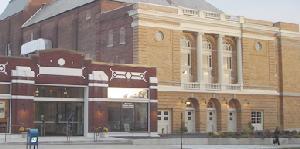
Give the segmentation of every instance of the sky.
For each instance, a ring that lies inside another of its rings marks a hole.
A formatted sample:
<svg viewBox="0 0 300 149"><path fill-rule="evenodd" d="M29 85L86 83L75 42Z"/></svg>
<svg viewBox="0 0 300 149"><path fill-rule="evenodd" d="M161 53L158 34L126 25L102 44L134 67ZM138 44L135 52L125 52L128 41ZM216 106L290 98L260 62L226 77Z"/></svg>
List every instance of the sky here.
<svg viewBox="0 0 300 149"><path fill-rule="evenodd" d="M223 11L227 14L237 16L242 16L253 19L265 20L275 22L280 22L278 21L285 22L296 23L300 24L300 0L206 0L215 6L219 9ZM1 14L4 10L9 1L10 0L0 0L0 12Z"/></svg>

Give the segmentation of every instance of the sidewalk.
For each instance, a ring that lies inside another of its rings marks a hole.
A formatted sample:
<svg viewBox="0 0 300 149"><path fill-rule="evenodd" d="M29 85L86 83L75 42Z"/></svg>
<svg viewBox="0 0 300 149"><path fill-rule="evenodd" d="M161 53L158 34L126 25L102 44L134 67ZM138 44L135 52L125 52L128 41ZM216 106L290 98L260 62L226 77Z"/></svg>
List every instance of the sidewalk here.
<svg viewBox="0 0 300 149"><path fill-rule="evenodd" d="M180 145L181 139L179 138L116 138L112 137L102 138L98 138L98 141L95 142L93 137L71 137L69 142L67 139L67 137L64 136L60 137L39 137L40 144L59 145L69 144L76 145L96 144L105 145L152 145L173 146ZM183 138L182 142L185 145L224 145L264 145L268 146L272 145L272 138L215 138ZM24 138L20 135L8 135L6 140L6 142L4 138L4 134L0 134L0 144L26 144L26 138ZM280 138L281 145L295 145L300 147L300 138Z"/></svg>
<svg viewBox="0 0 300 149"><path fill-rule="evenodd" d="M93 137L87 137L79 136L81 137L74 136L70 137L70 139L68 142L67 137L63 136L58 136L60 137L54 136L56 137L39 137L39 143L42 144L57 144L55 145L64 144L75 144L73 145L80 144L132 144L132 140L128 139L120 138L106 137L108 138L98 138L95 142ZM7 135L6 141L4 134L0 134L0 144L25 144L26 142L26 137L24 138L20 135Z"/></svg>

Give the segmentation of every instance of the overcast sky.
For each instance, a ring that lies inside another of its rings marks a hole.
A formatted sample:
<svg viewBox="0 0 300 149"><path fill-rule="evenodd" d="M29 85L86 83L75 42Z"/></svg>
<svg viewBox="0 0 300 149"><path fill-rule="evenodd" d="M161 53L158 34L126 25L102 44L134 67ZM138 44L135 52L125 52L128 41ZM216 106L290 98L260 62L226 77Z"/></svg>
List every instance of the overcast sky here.
<svg viewBox="0 0 300 149"><path fill-rule="evenodd" d="M206 0L221 10L230 15L240 16L244 16L248 18L257 19L267 20L275 22L281 21L286 22L299 23L300 25L300 0ZM0 0L0 13L2 13L9 1L10 0Z"/></svg>

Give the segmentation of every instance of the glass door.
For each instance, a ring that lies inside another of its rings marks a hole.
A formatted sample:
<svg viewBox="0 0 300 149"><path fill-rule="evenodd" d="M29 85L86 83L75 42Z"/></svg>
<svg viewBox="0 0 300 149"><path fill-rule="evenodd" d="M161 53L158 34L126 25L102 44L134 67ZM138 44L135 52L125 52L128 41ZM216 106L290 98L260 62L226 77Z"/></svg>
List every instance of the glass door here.
<svg viewBox="0 0 300 149"><path fill-rule="evenodd" d="M129 132L133 130L134 126L134 104L132 103L123 103L122 106L122 111L121 116L122 126L121 126L124 132Z"/></svg>
<svg viewBox="0 0 300 149"><path fill-rule="evenodd" d="M83 103L81 102L36 102L36 111L35 122L36 126L40 129L41 135L52 136L64 136L69 132L74 136L78 136L83 135Z"/></svg>

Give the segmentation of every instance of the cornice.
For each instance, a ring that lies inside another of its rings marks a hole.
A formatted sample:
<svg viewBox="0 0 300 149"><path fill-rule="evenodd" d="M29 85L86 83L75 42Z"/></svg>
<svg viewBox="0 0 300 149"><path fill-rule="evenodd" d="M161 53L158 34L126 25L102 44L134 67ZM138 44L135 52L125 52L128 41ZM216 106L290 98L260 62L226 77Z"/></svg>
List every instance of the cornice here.
<svg viewBox="0 0 300 149"><path fill-rule="evenodd" d="M154 27L170 29L175 30L186 30L190 31L207 33L220 34L224 34L229 36L240 37L241 35L242 29L249 31L254 33L243 33L243 37L264 40L275 40L277 35L285 36L293 38L297 38L300 37L300 33L288 31L282 31L277 27L261 25L260 24L248 23L233 21L214 19L203 18L198 16L191 16L181 15L174 13L169 13L151 10L136 9L134 10L128 11L129 16L133 16L134 20L131 27L141 26Z"/></svg>

